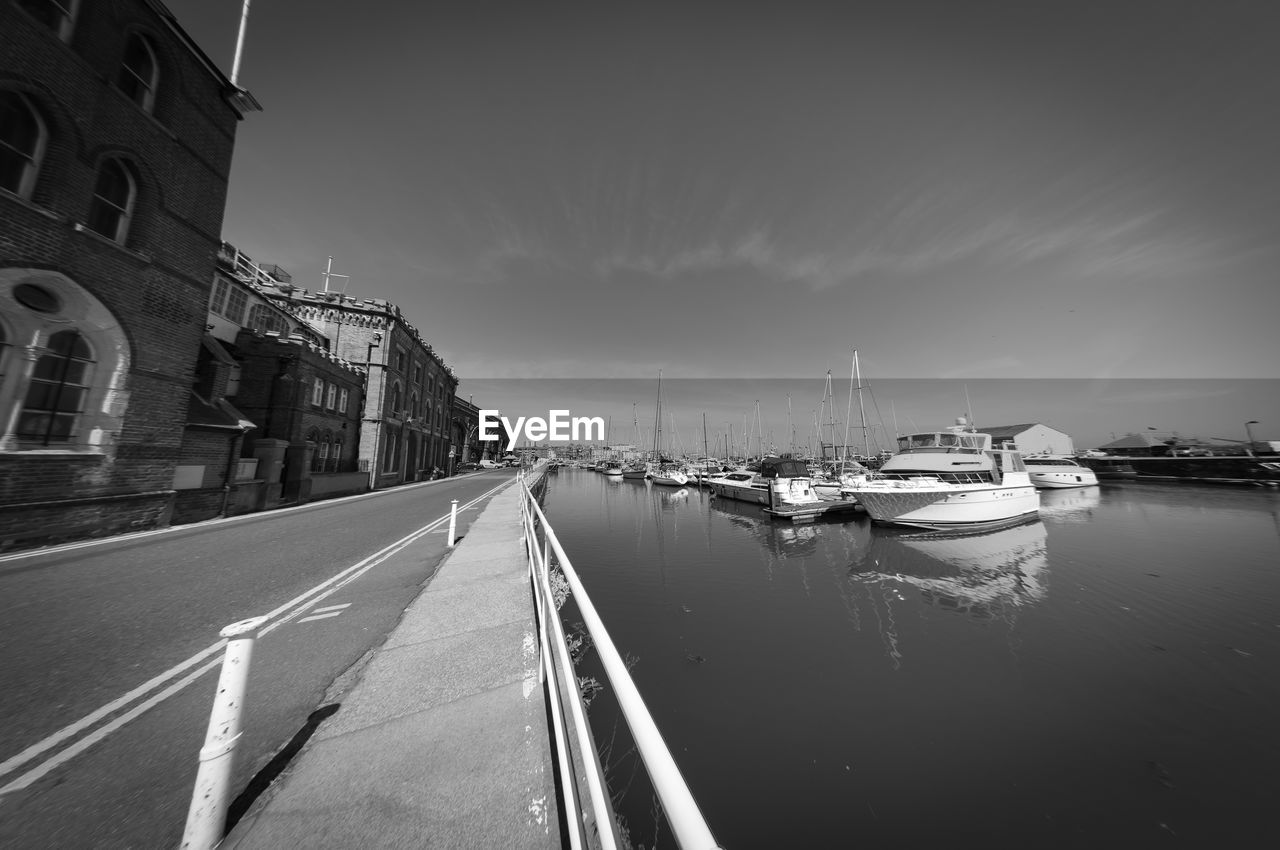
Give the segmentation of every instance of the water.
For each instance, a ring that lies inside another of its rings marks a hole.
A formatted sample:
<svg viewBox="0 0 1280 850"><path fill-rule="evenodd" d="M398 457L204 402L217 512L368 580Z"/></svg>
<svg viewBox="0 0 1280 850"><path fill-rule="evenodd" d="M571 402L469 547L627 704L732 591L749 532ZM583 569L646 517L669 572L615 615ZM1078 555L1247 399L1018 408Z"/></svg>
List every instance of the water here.
<svg viewBox="0 0 1280 850"><path fill-rule="evenodd" d="M799 525L768 519L757 506L565 469L553 476L544 502L549 517L608 628L718 840L726 848L817 846L913 847L934 845L1004 847L1154 846L1280 846L1273 810L1280 791L1280 495L1268 490L1127 483L1044 493L1041 519L1013 528L961 537L874 528L866 518ZM589 712L633 846L675 847L606 690Z"/></svg>

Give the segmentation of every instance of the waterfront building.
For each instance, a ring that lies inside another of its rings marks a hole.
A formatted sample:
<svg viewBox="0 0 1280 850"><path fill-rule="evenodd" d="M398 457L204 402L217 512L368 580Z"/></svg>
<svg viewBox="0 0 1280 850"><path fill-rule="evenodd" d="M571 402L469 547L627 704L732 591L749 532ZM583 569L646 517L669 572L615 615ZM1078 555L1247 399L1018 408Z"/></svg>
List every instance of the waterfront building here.
<svg viewBox="0 0 1280 850"><path fill-rule="evenodd" d="M992 436L992 445L997 448L1011 441L1022 455L1042 454L1063 455L1072 456L1075 452L1073 439L1066 433L1039 423L1022 424L975 428L977 432Z"/></svg>
<svg viewBox="0 0 1280 850"><path fill-rule="evenodd" d="M368 474L370 490L430 478L435 472L447 472L452 443L451 414L458 381L456 375L395 304L382 299L359 299L339 292L307 290L269 271L275 267L256 265L255 285L264 297L320 334L328 343L330 352L341 360L366 367L366 378L358 455L361 470ZM230 245L224 247L234 265L245 265L243 255Z"/></svg>
<svg viewBox="0 0 1280 850"><path fill-rule="evenodd" d="M482 459L492 459L484 450L493 444L488 441L480 441L479 436L479 407L469 400L464 400L455 395L452 403L450 420L451 440L450 474L457 470L459 464L477 462Z"/></svg>
<svg viewBox="0 0 1280 850"><path fill-rule="evenodd" d="M114 3L0 3L0 241L0 549L156 527L171 520L179 487L208 472L214 457L234 454L243 427L233 411L192 398L238 122L257 104L220 72L159 2L120 0Z"/></svg>

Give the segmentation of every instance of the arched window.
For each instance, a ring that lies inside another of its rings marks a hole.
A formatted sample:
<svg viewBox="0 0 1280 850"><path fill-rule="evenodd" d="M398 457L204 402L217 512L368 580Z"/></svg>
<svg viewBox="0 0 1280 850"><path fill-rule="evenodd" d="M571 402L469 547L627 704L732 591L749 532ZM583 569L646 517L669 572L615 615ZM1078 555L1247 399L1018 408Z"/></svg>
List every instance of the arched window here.
<svg viewBox="0 0 1280 850"><path fill-rule="evenodd" d="M420 401L416 391L411 393L410 410L410 416L417 419L420 415Z"/></svg>
<svg viewBox="0 0 1280 850"><path fill-rule="evenodd" d="M117 79L117 86L142 109L149 113L153 110L156 90L159 80L159 67L154 50L148 40L140 34L135 33L130 35L126 44L123 60Z"/></svg>
<svg viewBox="0 0 1280 850"><path fill-rule="evenodd" d="M322 472L326 471L328 465L331 442L330 436L327 433L321 440L315 451L313 457L312 470L316 472Z"/></svg>
<svg viewBox="0 0 1280 850"><path fill-rule="evenodd" d="M333 447L330 454L331 466L331 470L335 472L340 471L343 453L343 439L340 434L334 438Z"/></svg>
<svg viewBox="0 0 1280 850"><path fill-rule="evenodd" d="M44 446L69 442L75 434L75 426L83 407L92 376L93 352L79 331L74 329L55 333L49 337L47 349L36 361L16 430L16 435L22 443Z"/></svg>
<svg viewBox="0 0 1280 850"><path fill-rule="evenodd" d="M92 295L61 274L24 268L0 268L0 453L35 451L107 453L113 452L129 405L128 376L132 353L118 318Z"/></svg>
<svg viewBox="0 0 1280 850"><path fill-rule="evenodd" d="M61 40L68 41L71 34L75 17L78 10L79 0L19 0L19 5L40 22L56 33Z"/></svg>
<svg viewBox="0 0 1280 850"><path fill-rule="evenodd" d="M246 327L260 333L275 331L284 335L288 329L287 324L271 307L265 304L257 303L250 309Z"/></svg>
<svg viewBox="0 0 1280 850"><path fill-rule="evenodd" d="M47 142L47 130L38 112L28 97L18 92L5 90L0 92L0 187L25 199L30 199Z"/></svg>
<svg viewBox="0 0 1280 850"><path fill-rule="evenodd" d="M124 243L136 196L136 181L124 163L118 159L108 158L103 161L99 169L87 222L88 228L113 241Z"/></svg>
<svg viewBox="0 0 1280 850"><path fill-rule="evenodd" d="M310 466L310 471L314 472L321 471L320 458L320 451L321 439L318 430L313 428L307 432L305 440L313 444Z"/></svg>

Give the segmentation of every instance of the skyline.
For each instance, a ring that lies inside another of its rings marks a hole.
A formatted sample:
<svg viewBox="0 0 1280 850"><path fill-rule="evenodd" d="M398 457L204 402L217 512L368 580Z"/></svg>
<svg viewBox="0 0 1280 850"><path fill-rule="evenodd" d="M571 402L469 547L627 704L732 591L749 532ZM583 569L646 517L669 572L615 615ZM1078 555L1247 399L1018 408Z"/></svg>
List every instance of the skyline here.
<svg viewBox="0 0 1280 850"><path fill-rule="evenodd" d="M1280 349L1271 324L1280 312L1280 184L1272 160L1280 145L1280 64L1268 42L1280 12L1259 4L1128 3L1061 6L1030 3L701 4L612 11L580 4L399 7L361 18L336 8L279 0L252 6L239 82L265 106L240 123L223 237L260 262L280 264L300 286L319 291L328 255L350 295L394 301L467 384L478 379L551 378L792 378L844 371L850 349L860 349L864 374L894 378L983 379L1276 378ZM241 6L180 1L167 5L217 65L230 69Z"/></svg>

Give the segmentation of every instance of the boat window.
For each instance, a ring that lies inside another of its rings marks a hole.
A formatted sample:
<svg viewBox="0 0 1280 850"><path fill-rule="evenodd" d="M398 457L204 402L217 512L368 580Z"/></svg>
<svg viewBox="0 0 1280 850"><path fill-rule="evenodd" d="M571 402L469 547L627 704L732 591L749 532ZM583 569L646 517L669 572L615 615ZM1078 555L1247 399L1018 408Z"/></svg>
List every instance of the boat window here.
<svg viewBox="0 0 1280 850"><path fill-rule="evenodd" d="M984 443L986 435L980 434L966 434L960 435L961 445L967 448L981 449L984 448Z"/></svg>
<svg viewBox="0 0 1280 850"><path fill-rule="evenodd" d="M959 445L958 435L954 434L938 434L938 445L941 446L954 447Z"/></svg>

